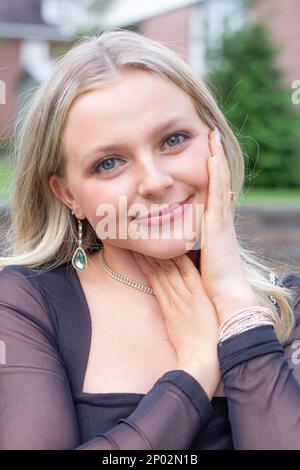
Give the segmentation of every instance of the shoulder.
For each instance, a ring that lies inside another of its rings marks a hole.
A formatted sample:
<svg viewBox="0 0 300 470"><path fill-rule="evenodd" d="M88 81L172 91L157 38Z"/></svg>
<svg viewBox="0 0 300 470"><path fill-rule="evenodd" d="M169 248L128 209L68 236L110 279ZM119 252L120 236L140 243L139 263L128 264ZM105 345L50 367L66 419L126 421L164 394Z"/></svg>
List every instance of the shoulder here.
<svg viewBox="0 0 300 470"><path fill-rule="evenodd" d="M31 268L19 265L8 265L0 270L0 285L14 283L26 285L30 284L38 291L42 291L44 287L47 291L47 286L54 284L55 286L60 288L60 293L65 286L63 282L67 282L70 278L70 272L68 264L66 263L52 269L36 268Z"/></svg>
<svg viewBox="0 0 300 470"><path fill-rule="evenodd" d="M38 281L42 273L42 270L30 268L28 267L14 264L12 265L8 265L0 270L0 287L3 295L3 292L6 287L9 291L11 286L20 290L28 288L33 288L38 292L40 291L40 287Z"/></svg>
<svg viewBox="0 0 300 470"><path fill-rule="evenodd" d="M32 318L31 312L34 312L34 318L39 318L58 339L63 336L63 332L67 332L74 329L74 324L78 324L85 325L88 318L86 314L88 308L85 297L75 271L71 263L67 262L50 269L42 267L39 269L13 265L7 266L0 271L0 309L2 304L10 304L14 306L16 311L21 312L28 318ZM23 304L27 309L21 309Z"/></svg>
<svg viewBox="0 0 300 470"><path fill-rule="evenodd" d="M58 268L48 272L41 269L35 269L18 265L8 265L0 270L0 313L4 322L8 315L17 321L21 319L44 330L48 334L53 334L56 329L56 324L51 303L51 295L47 295L47 287L59 273ZM56 283L56 289L57 291L59 282Z"/></svg>
<svg viewBox="0 0 300 470"><path fill-rule="evenodd" d="M33 279L35 274L33 269L18 265L8 265L0 270L0 286L8 286L13 283L16 283L15 288L20 284L29 283L24 279L28 279L30 281L31 277Z"/></svg>

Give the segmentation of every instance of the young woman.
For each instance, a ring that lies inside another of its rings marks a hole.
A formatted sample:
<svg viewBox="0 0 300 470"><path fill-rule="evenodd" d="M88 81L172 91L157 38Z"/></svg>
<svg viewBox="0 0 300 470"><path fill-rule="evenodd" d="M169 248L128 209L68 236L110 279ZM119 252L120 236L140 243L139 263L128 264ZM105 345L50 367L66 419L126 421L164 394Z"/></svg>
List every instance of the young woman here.
<svg viewBox="0 0 300 470"><path fill-rule="evenodd" d="M235 197L243 187L244 171L243 155L237 140L205 85L181 58L164 46L132 31L117 29L81 41L59 60L52 74L37 91L21 125L17 146L18 154L11 211L11 231L6 235L12 250L0 259L0 324L1 358L0 381L1 398L0 449L300 449L300 373L295 346L300 333L297 318L300 314L300 277L292 273L274 282L273 272L237 241L235 230Z"/></svg>

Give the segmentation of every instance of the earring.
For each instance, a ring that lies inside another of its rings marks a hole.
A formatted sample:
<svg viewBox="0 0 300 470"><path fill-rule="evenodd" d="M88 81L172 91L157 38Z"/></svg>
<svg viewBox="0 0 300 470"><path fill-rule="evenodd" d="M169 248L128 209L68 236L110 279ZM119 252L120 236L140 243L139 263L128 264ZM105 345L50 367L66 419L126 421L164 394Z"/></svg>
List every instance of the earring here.
<svg viewBox="0 0 300 470"><path fill-rule="evenodd" d="M85 271L87 268L87 258L84 250L82 246L82 224L81 220L77 219L78 223L78 233L79 231L78 240L78 245L79 245L75 251L72 258L72 264L74 268L78 271ZM74 213L72 210L72 214L74 215Z"/></svg>

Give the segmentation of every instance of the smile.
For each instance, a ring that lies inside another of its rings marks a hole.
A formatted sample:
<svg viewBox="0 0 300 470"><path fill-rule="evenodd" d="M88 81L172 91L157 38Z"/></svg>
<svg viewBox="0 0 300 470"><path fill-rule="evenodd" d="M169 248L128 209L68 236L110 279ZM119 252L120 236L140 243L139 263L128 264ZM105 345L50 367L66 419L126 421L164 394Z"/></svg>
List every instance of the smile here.
<svg viewBox="0 0 300 470"><path fill-rule="evenodd" d="M182 215L185 209L191 202L193 198L193 196L189 196L188 198L176 207L170 210L166 211L160 211L158 215L150 216L141 218L137 218L135 219L139 224L144 225L149 225L153 226L156 225L160 225L166 222L172 222L176 219Z"/></svg>

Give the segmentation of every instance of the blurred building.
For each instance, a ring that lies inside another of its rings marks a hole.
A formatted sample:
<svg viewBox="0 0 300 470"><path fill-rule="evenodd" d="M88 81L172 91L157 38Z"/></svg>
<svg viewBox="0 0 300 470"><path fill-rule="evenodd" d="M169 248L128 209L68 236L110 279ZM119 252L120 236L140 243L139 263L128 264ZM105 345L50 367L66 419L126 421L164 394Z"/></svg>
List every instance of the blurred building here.
<svg viewBox="0 0 300 470"><path fill-rule="evenodd" d="M5 85L5 105L0 103L0 138L13 132L16 115L20 106L33 91L35 86L45 78L53 64L53 59L70 46L75 34L81 31L97 30L99 31L114 27L120 27L138 30L147 36L160 41L172 48L191 64L196 73L200 75L205 72L205 44L216 39L222 32L224 16L229 16L231 25L239 26L243 17L236 6L241 0L155 0L144 2L136 0L11 0L0 0L0 82Z"/></svg>
<svg viewBox="0 0 300 470"><path fill-rule="evenodd" d="M43 9L43 2L39 0L0 0L0 79L3 86L2 101L0 105L0 136L10 135L13 129L16 115L22 102L40 82L44 80L52 66L53 60L62 45L70 45L70 36L63 31L61 27L48 21L46 13Z"/></svg>
<svg viewBox="0 0 300 470"><path fill-rule="evenodd" d="M274 43L280 46L281 50L278 59L278 66L284 71L286 83L289 85L296 80L300 80L300 0L261 0L255 2L252 9L250 19L254 21L260 20L264 20L269 26L270 33Z"/></svg>
<svg viewBox="0 0 300 470"><path fill-rule="evenodd" d="M6 105L0 104L0 136L9 135L12 131L17 110L36 85L45 78L53 64L53 59L69 47L76 32L93 30L99 32L108 28L119 27L137 30L148 37L158 40L177 52L190 64L197 75L202 76L206 71L206 47L219 41L224 30L232 30L240 28L248 21L264 19L269 24L271 36L282 48L278 63L285 73L286 82L290 85L294 80L300 80L300 0L262 0L254 2L250 14L245 7L243 0L87 0L0 0L0 83L6 87Z"/></svg>

